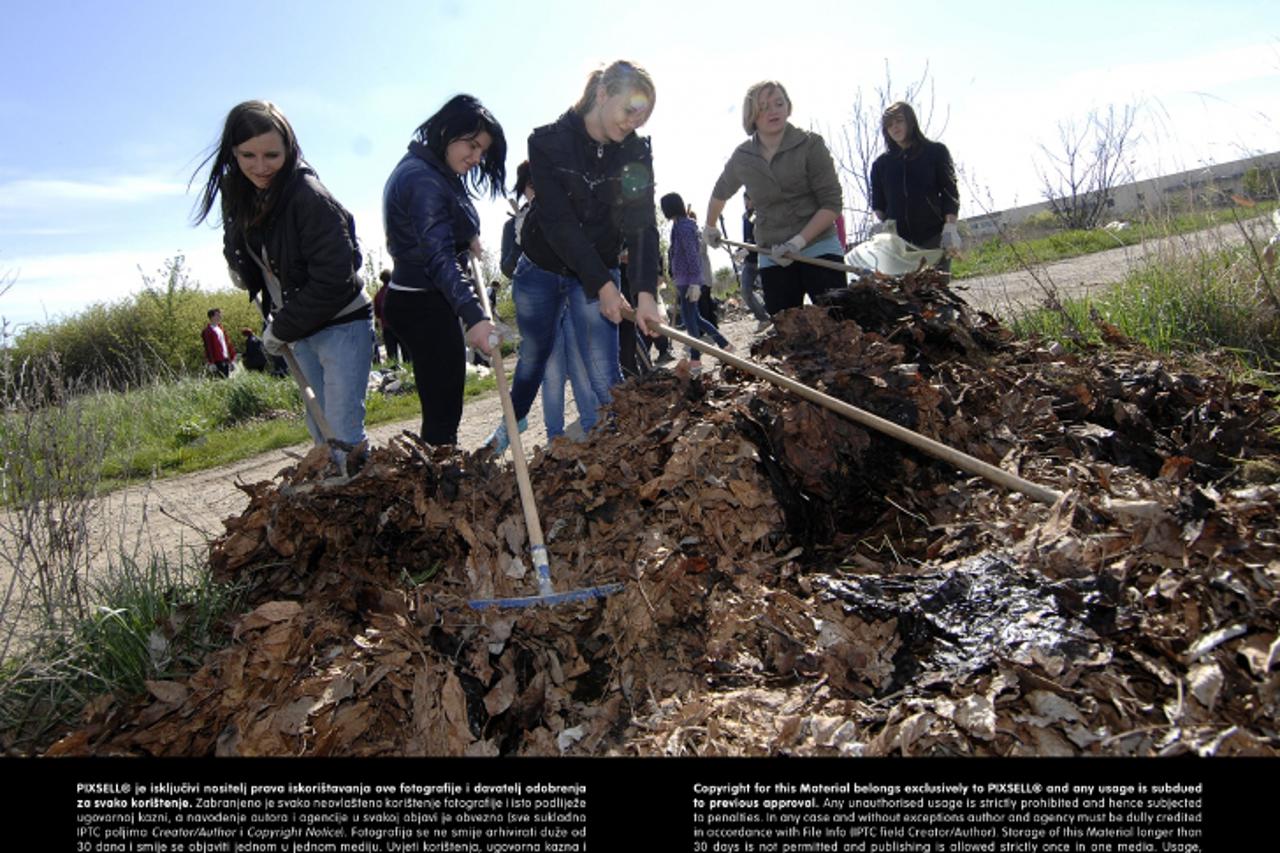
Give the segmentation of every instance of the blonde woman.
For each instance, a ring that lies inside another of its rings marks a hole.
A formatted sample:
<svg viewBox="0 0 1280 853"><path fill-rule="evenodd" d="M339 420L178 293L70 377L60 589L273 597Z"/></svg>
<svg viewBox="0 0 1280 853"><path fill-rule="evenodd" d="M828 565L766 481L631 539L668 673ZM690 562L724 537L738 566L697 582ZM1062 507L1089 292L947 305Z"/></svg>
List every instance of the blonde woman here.
<svg viewBox="0 0 1280 853"><path fill-rule="evenodd" d="M703 233L708 245L716 247L722 239L716 224L728 199L744 185L755 207L755 238L768 252L759 254L758 263L766 310L772 316L783 310L802 305L806 294L812 299L825 291L846 286L844 272L792 261L796 255L843 262L843 251L834 225L842 210L842 192L831 154L820 135L798 129L788 121L793 107L784 86L778 81L762 81L749 88L743 100L743 127L749 138L732 153L712 191Z"/></svg>
<svg viewBox="0 0 1280 853"><path fill-rule="evenodd" d="M618 327L626 301L619 288L619 259L624 243L629 249L629 281L636 294L636 323L646 335L660 319L655 298L659 263L652 158L649 142L635 133L650 117L657 95L650 75L632 62L619 61L591 74L577 103L553 123L536 129L529 138L528 148L533 197L520 230L520 247L528 263L521 263L512 282L518 322L522 337L511 392L517 419L523 419L533 404L554 346L559 318L565 310L584 360L597 403L609 403L611 387L621 380ZM508 442L502 425L490 436L489 443L500 452Z"/></svg>

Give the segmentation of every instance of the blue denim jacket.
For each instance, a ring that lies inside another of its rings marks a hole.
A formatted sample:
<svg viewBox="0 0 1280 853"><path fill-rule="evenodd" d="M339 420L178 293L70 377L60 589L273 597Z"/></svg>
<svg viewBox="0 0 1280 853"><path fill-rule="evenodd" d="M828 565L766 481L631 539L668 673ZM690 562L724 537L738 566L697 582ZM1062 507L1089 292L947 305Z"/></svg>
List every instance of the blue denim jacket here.
<svg viewBox="0 0 1280 853"><path fill-rule="evenodd" d="M468 328L486 318L472 283L467 255L472 239L479 234L479 217L462 181L424 145L415 141L392 172L384 188L383 215L388 250L394 261L393 281L397 286L423 290L434 289L441 292Z"/></svg>

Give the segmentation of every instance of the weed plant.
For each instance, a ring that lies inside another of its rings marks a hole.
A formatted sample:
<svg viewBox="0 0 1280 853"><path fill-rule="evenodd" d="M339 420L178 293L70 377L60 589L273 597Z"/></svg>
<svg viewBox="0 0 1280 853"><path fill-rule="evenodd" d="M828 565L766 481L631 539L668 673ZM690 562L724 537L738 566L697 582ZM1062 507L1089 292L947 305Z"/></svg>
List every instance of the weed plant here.
<svg viewBox="0 0 1280 853"><path fill-rule="evenodd" d="M1272 371L1280 364L1280 308L1272 272L1259 262L1255 247L1247 243L1244 247L1215 246L1184 254L1169 252L1133 270L1123 281L1094 297L1065 300L1057 308L1032 311L1014 319L1014 334L1096 345L1103 341L1098 319L1110 324L1129 338L1161 353L1220 351L1232 353L1241 365L1255 370Z"/></svg>
<svg viewBox="0 0 1280 853"><path fill-rule="evenodd" d="M141 695L149 682L177 679L195 671L206 654L224 646L228 631L228 615L239 612L243 602L240 588L213 583L206 569L152 559L141 565L129 560L118 561L90 582L86 601L92 602L80 617L57 623L36 624L22 644L0 664L0 743L6 754L30 754L42 750L74 723L77 716L92 702Z"/></svg>

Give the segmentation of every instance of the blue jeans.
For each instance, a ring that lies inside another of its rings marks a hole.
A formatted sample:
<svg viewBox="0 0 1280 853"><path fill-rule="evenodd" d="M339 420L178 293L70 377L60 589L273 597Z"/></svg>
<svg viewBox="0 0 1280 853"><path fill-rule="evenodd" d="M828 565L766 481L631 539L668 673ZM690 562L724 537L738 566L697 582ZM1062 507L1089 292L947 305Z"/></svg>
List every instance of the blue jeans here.
<svg viewBox="0 0 1280 853"><path fill-rule="evenodd" d="M588 300L581 284L576 278L550 272L539 267L525 257L519 262L513 282L513 295L521 338L519 356L512 383L512 399L517 419L527 415L542 383L555 347L558 324L563 313L566 322L571 325L596 405L607 405L611 399L610 388L621 381L618 328L599 313L599 300ZM612 270L614 281L618 281L618 270Z"/></svg>
<svg viewBox="0 0 1280 853"><path fill-rule="evenodd" d="M311 387L336 439L355 445L365 440L364 419L366 410L365 399L372 356L372 322L367 318L325 328L293 343L291 348L304 376ZM308 411L305 424L317 445L325 441ZM334 459L342 464L345 454L335 450Z"/></svg>
<svg viewBox="0 0 1280 853"><path fill-rule="evenodd" d="M546 364L541 390L544 420L548 439L564 434L564 416L565 404L564 387L566 379L570 382L582 429L588 432L597 422L597 406L584 359L578 344L573 325L568 319L568 311L562 311L557 326L552 353Z"/></svg>
<svg viewBox="0 0 1280 853"><path fill-rule="evenodd" d="M729 342L710 321L702 317L698 309L697 301L691 301L686 298L687 289L679 289L678 292L681 320L688 334L695 338L701 338L705 332L709 336L722 348ZM690 360L695 361L700 360L700 351L691 347L688 356Z"/></svg>

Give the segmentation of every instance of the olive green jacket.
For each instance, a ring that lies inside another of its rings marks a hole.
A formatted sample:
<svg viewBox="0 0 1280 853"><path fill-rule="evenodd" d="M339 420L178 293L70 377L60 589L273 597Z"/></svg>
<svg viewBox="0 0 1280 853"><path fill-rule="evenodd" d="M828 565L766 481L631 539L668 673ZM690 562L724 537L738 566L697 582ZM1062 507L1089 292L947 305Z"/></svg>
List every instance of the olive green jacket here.
<svg viewBox="0 0 1280 853"><path fill-rule="evenodd" d="M770 246L783 243L800 232L816 212L824 209L842 213L842 191L831 155L823 139L818 134L801 130L788 123L779 146L771 161L766 162L755 134L733 152L712 192L714 199L728 200L745 184L756 210L755 235L759 245ZM836 235L834 224L809 243Z"/></svg>

